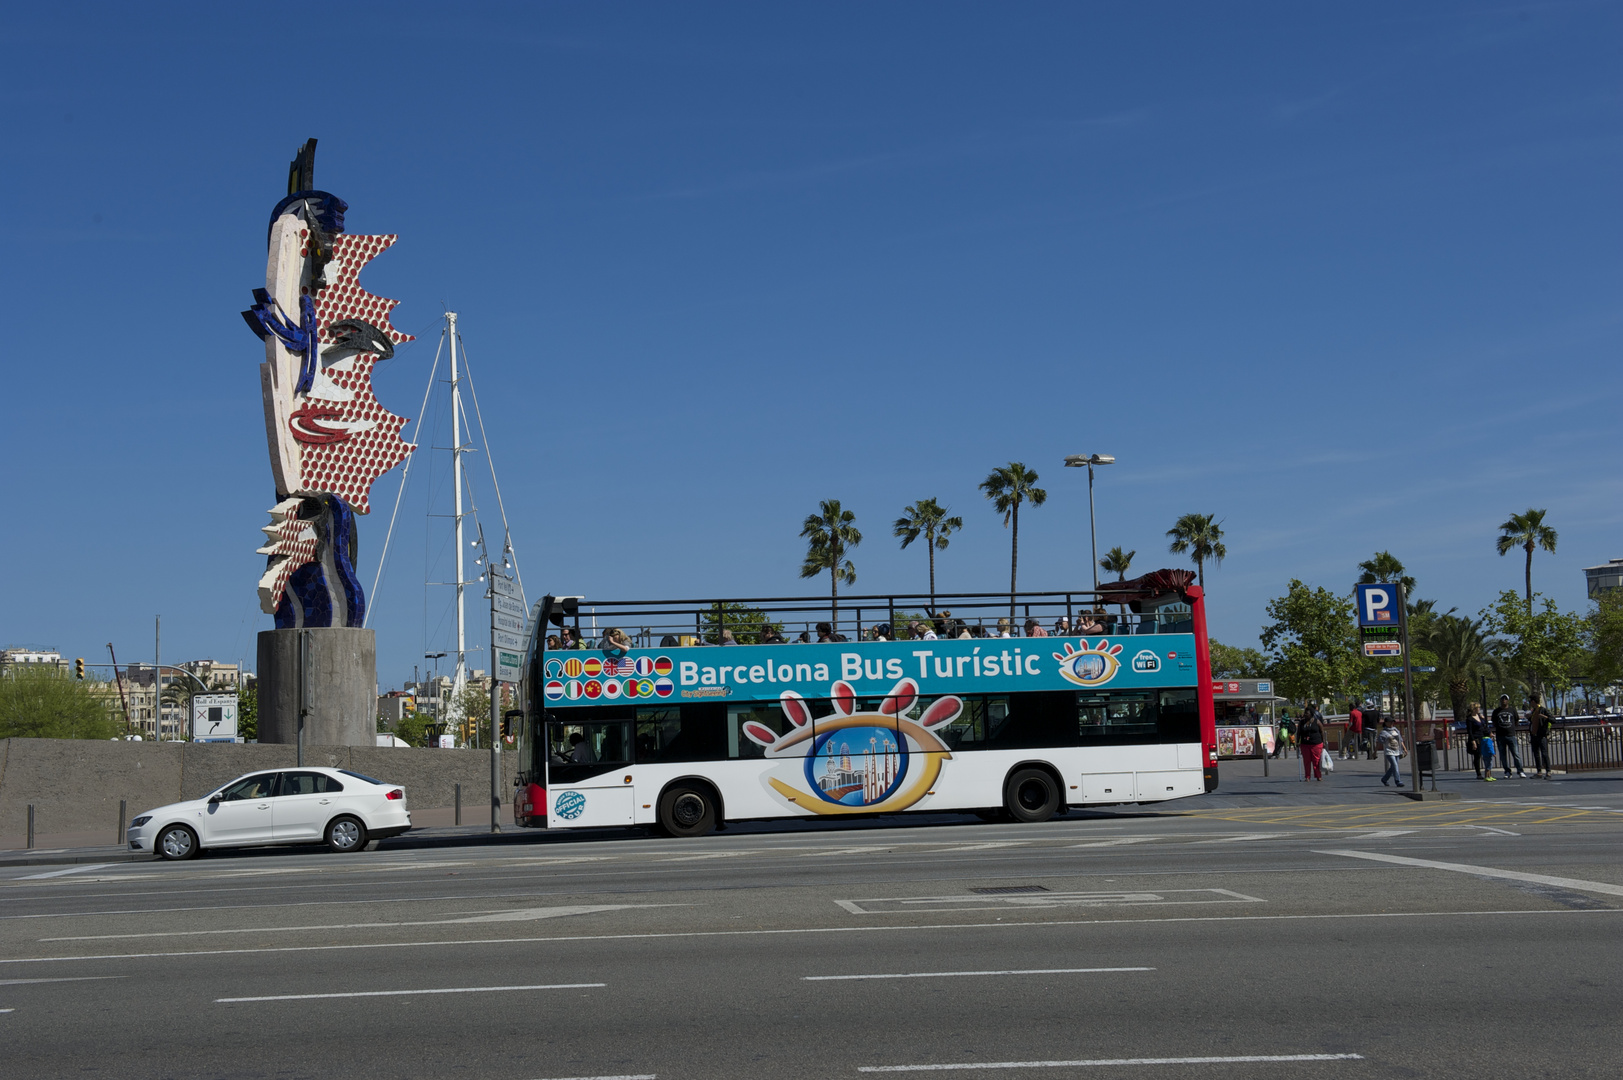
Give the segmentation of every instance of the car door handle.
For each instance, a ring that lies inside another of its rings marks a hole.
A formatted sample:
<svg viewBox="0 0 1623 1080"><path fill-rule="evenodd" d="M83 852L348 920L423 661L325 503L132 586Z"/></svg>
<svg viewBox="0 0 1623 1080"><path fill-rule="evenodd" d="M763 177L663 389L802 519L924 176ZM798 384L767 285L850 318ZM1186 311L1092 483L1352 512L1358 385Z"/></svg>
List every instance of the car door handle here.
<svg viewBox="0 0 1623 1080"><path fill-rule="evenodd" d="M330 804L332 800L324 798L325 799L319 800L319 805L326 805Z"/></svg>
<svg viewBox="0 0 1623 1080"><path fill-rule="evenodd" d="M261 809L261 810L270 808L268 803L258 804L257 809Z"/></svg>

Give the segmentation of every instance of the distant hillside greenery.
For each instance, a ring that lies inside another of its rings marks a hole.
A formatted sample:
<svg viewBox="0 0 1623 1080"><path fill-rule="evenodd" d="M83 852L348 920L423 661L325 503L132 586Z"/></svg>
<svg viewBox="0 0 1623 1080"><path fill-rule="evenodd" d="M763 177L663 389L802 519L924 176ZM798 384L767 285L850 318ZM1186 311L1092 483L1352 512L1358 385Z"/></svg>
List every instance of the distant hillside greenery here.
<svg viewBox="0 0 1623 1080"><path fill-rule="evenodd" d="M93 690L94 683L75 679L65 672L51 665L11 665L0 676L0 737L108 739L118 736L121 725L107 710L104 697L98 697Z"/></svg>

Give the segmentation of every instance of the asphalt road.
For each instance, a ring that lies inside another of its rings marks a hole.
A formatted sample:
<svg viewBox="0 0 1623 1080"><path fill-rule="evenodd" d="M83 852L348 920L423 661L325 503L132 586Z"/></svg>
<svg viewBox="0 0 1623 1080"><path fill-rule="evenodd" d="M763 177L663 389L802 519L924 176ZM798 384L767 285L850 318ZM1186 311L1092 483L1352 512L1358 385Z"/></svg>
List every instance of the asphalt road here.
<svg viewBox="0 0 1623 1080"><path fill-rule="evenodd" d="M497 843L388 848L345 857L305 850L218 854L189 863L0 867L0 1068L5 1077L327 1077L496 1080L569 1078L1092 1077L1617 1077L1623 1067L1623 781L1474 785L1461 802L1416 804L1343 789L1287 787L1275 781L1144 813L1072 816L1039 825L875 822L834 829L735 828L702 840L531 834Z"/></svg>

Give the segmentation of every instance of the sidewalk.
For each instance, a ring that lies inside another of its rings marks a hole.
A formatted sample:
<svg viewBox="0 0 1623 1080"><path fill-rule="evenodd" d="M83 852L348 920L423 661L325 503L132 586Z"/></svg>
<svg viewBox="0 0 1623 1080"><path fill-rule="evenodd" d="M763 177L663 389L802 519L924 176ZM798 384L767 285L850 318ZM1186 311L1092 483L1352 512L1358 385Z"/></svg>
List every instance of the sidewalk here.
<svg viewBox="0 0 1623 1080"><path fill-rule="evenodd" d="M1268 760L1266 777L1262 759L1236 759L1219 762L1219 789L1205 798L1229 806L1273 806L1288 803L1315 804L1384 803L1403 800L1409 789L1411 757L1400 761L1403 790L1380 785L1385 763L1378 755L1376 760L1336 758L1322 781L1302 781L1302 761L1294 756ZM1485 784L1468 766L1465 770L1438 771L1434 780L1437 791L1454 793L1461 799L1501 798L1540 799L1586 798L1592 794L1623 792L1623 772L1597 772L1557 773L1554 780L1504 779L1502 772L1495 772L1497 783ZM1429 775L1422 786L1429 792L1434 781Z"/></svg>

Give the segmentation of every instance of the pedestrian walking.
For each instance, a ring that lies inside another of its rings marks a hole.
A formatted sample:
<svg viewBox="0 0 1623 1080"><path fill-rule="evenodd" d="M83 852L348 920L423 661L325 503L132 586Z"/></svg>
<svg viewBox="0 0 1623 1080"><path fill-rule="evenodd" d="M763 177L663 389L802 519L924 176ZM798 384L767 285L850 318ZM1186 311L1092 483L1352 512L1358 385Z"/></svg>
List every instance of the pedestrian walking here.
<svg viewBox="0 0 1623 1080"><path fill-rule="evenodd" d="M1304 711L1303 718L1298 728L1298 737L1304 772L1302 779L1305 783L1310 778L1321 782L1323 777L1322 758L1325 740L1323 728L1316 710L1310 703Z"/></svg>
<svg viewBox="0 0 1623 1080"><path fill-rule="evenodd" d="M1471 703L1466 721L1467 750L1471 758L1477 778L1482 780L1485 766L1491 776L1492 761L1490 756L1484 763L1481 741L1491 730L1483 717L1481 707L1478 703Z"/></svg>
<svg viewBox="0 0 1623 1080"><path fill-rule="evenodd" d="M1548 745L1548 739L1553 727L1553 717L1542 704L1540 696L1536 693L1530 696L1530 705L1527 716L1530 729L1531 756L1535 769L1535 777L1550 780L1552 776Z"/></svg>
<svg viewBox="0 0 1623 1080"><path fill-rule="evenodd" d="M1349 702L1349 717L1345 736L1341 750L1341 758L1346 759L1354 758L1362 748L1364 730L1363 715L1361 710L1356 702Z"/></svg>
<svg viewBox="0 0 1623 1080"><path fill-rule="evenodd" d="M1491 719L1500 762L1506 778L1511 778L1511 765L1513 759L1517 778L1526 778L1520 759L1516 741L1516 728L1519 717L1507 694L1501 694L1499 707L1494 710Z"/></svg>
<svg viewBox="0 0 1623 1080"><path fill-rule="evenodd" d="M1273 757L1278 758L1286 756L1286 751L1295 745L1296 731L1294 722L1288 713L1282 713L1279 723L1279 733Z"/></svg>
<svg viewBox="0 0 1623 1080"><path fill-rule="evenodd" d="M1400 732L1393 721L1388 720L1378 734L1378 747L1384 755L1385 769L1382 779L1383 786L1387 786L1389 782L1395 782L1396 788L1404 788L1397 762L1407 754Z"/></svg>

